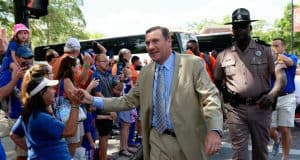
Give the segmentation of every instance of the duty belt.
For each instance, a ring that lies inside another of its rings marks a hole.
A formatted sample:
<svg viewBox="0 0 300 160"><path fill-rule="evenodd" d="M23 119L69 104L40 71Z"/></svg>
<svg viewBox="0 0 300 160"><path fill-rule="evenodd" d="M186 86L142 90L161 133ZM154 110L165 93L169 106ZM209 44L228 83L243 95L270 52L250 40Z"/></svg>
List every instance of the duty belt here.
<svg viewBox="0 0 300 160"><path fill-rule="evenodd" d="M253 97L249 98L238 97L237 101L238 101L239 104L250 105L255 105L257 100L259 99L257 97Z"/></svg>
<svg viewBox="0 0 300 160"><path fill-rule="evenodd" d="M255 105L257 100L261 97L262 94L259 95L261 96L253 97L243 97L238 94L238 93L232 91L227 88L227 96L224 96L229 99L227 100L231 105L235 107L239 106L239 104L248 105Z"/></svg>

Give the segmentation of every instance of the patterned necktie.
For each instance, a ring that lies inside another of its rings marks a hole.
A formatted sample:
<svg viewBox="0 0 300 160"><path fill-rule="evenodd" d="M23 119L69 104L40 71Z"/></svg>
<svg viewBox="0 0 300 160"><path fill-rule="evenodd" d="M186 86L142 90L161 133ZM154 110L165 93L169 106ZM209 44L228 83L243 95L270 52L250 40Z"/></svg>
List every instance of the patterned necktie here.
<svg viewBox="0 0 300 160"><path fill-rule="evenodd" d="M155 104L156 116L156 125L155 129L161 134L163 133L165 129L167 129L166 119L165 108L165 99L163 95L164 95L165 90L164 77L163 66L159 66L158 71L157 79L156 94Z"/></svg>

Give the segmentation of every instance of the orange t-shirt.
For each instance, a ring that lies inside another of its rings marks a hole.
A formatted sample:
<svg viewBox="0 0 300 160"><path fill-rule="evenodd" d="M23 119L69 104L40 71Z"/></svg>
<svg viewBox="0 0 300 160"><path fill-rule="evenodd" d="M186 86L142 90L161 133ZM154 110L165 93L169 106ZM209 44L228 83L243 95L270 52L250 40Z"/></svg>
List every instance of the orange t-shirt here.
<svg viewBox="0 0 300 160"><path fill-rule="evenodd" d="M54 76L54 80L55 78L57 81L58 72L60 65L63 59L67 56L69 55L65 53L63 55L58 58L57 58L52 67L53 72Z"/></svg>
<svg viewBox="0 0 300 160"><path fill-rule="evenodd" d="M210 65L207 63L205 57L204 53L200 53L199 57L203 59L206 65L206 70L210 78L210 79L214 81L213 73L216 65L216 61L215 58L210 55L208 55L210 63Z"/></svg>
<svg viewBox="0 0 300 160"><path fill-rule="evenodd" d="M210 63L210 66L206 61L206 59L204 53L201 52L199 56L205 63L206 67L206 70L211 80L214 81L213 73L216 65L216 61L214 57L210 55L208 55ZM195 55L193 54L195 53L191 52L193 51L187 50L187 54Z"/></svg>
<svg viewBox="0 0 300 160"><path fill-rule="evenodd" d="M77 73L75 77L76 86L83 89L86 89L91 81L93 73L94 72L90 69L88 69L88 79L85 84L82 84L81 82L80 75L83 69L83 66L81 66Z"/></svg>
<svg viewBox="0 0 300 160"><path fill-rule="evenodd" d="M117 74L117 63L113 64L111 72L112 74L112 76L116 76Z"/></svg>
<svg viewBox="0 0 300 160"><path fill-rule="evenodd" d="M133 83L133 85L135 85L137 81L138 75L138 73L135 69L133 65L131 65L130 68L132 76L131 78Z"/></svg>

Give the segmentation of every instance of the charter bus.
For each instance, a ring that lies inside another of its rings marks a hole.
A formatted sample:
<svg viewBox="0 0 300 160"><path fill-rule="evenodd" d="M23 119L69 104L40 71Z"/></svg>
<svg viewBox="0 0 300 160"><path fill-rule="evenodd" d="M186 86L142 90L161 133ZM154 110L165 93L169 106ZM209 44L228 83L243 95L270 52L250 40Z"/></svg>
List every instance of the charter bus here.
<svg viewBox="0 0 300 160"><path fill-rule="evenodd" d="M145 34L139 34L137 35L133 35L118 37L106 38L96 39L90 40L80 41L81 45L81 51L83 51L90 48L97 50L98 49L93 46L93 42L95 41L103 45L107 50L107 54L110 58L114 57L116 58L120 49L125 48L131 50L132 54L133 55L138 55L143 63L146 59L149 63L150 59L150 58L146 50L145 38ZM172 49L177 52L180 53L185 53L186 51L186 44L188 40L193 39L198 39L193 34L184 32L177 31L173 31L172 33L171 31L172 45ZM55 44L35 47L34 50L34 60L37 61L45 61L45 56L47 49L51 48L52 49L56 50L59 54L63 54L63 48L65 44L63 43L59 43L61 44Z"/></svg>
<svg viewBox="0 0 300 160"><path fill-rule="evenodd" d="M202 34L196 35L198 42L200 51L208 53L214 50L219 53L220 52L226 48L231 46L233 41L233 37L232 32L220 32L216 33Z"/></svg>

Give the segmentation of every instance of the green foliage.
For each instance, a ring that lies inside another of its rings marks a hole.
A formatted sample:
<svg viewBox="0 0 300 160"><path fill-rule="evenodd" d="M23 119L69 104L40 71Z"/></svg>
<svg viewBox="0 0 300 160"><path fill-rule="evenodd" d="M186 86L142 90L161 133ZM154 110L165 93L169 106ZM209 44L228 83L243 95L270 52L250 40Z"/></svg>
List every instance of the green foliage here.
<svg viewBox="0 0 300 160"><path fill-rule="evenodd" d="M258 37L259 39L271 44L273 39L277 37L280 37L286 40L287 46L287 51L292 53L291 48L291 42L292 16L291 12L292 8L291 3L288 3L285 8L284 11L284 16L281 18L275 21L273 25L269 25L266 21L267 20L262 20L252 23L253 28L252 31L252 36L254 37ZM222 22L218 22L211 20L204 19L203 21L199 22L194 22L190 24L188 24L188 30L192 32L199 33L204 26L211 26L222 25L227 22L231 22L231 16L227 15L224 17ZM293 52L300 56L300 48L297 46L300 46L300 32L294 32L293 45ZM294 9L295 8L300 6L294 5Z"/></svg>
<svg viewBox="0 0 300 160"><path fill-rule="evenodd" d="M262 20L255 22L251 24L253 29L252 30L252 36L255 37L259 38L259 39L264 41L268 43L272 43L271 42L273 38L271 33L270 26L268 28L268 25L266 21L267 20Z"/></svg>
<svg viewBox="0 0 300 160"><path fill-rule="evenodd" d="M199 33L202 29L203 27L208 26L213 26L220 25L220 23L213 20L204 19L199 23L195 22L188 24L188 30L194 33Z"/></svg>
<svg viewBox="0 0 300 160"><path fill-rule="evenodd" d="M7 26L13 26L14 17L13 12L13 7L12 0L1 0L0 3L0 27L4 27L6 28L8 34L10 35L12 32L12 27L6 27Z"/></svg>
<svg viewBox="0 0 300 160"><path fill-rule="evenodd" d="M89 33L89 39L97 39L105 37L104 36L104 34L100 33Z"/></svg>
<svg viewBox="0 0 300 160"><path fill-rule="evenodd" d="M273 29L271 33L273 37L273 38L280 37L286 40L287 44L287 50L290 52L293 52L296 53L299 57L300 53L300 48L296 47L300 45L300 33L298 32L294 32L293 39L293 51L292 51L291 46L292 20L292 8L291 3L290 3L286 5L284 12L284 17L275 22ZM295 8L300 6L294 5L294 9Z"/></svg>
<svg viewBox="0 0 300 160"><path fill-rule="evenodd" d="M228 15L227 15L224 17L222 22L218 22L213 20L204 19L200 22L193 22L189 24L188 25L188 29L189 31L197 34L197 33L201 33L199 32L204 28L202 27L209 26L218 26L223 25L227 22L230 22L231 21L231 17Z"/></svg>
<svg viewBox="0 0 300 160"><path fill-rule="evenodd" d="M65 42L68 38L73 37L83 40L90 39L89 34L85 30L86 23L82 12L80 8L83 4L83 0L50 0L48 8L48 15L40 18L41 19L30 19L29 23L31 32L31 40L33 47L35 46L46 45L56 43L61 43ZM0 20L2 27L5 27L8 33L8 35L12 35L12 30L14 23L13 4L13 0L0 0Z"/></svg>
<svg viewBox="0 0 300 160"><path fill-rule="evenodd" d="M51 0L48 9L48 15L40 18L41 19L30 19L30 25L32 32L32 41L34 46L44 45L56 43L62 43L66 41L70 37L74 37L80 39L89 39L88 34L84 30L86 23L80 8L81 5L83 5L83 0Z"/></svg>

